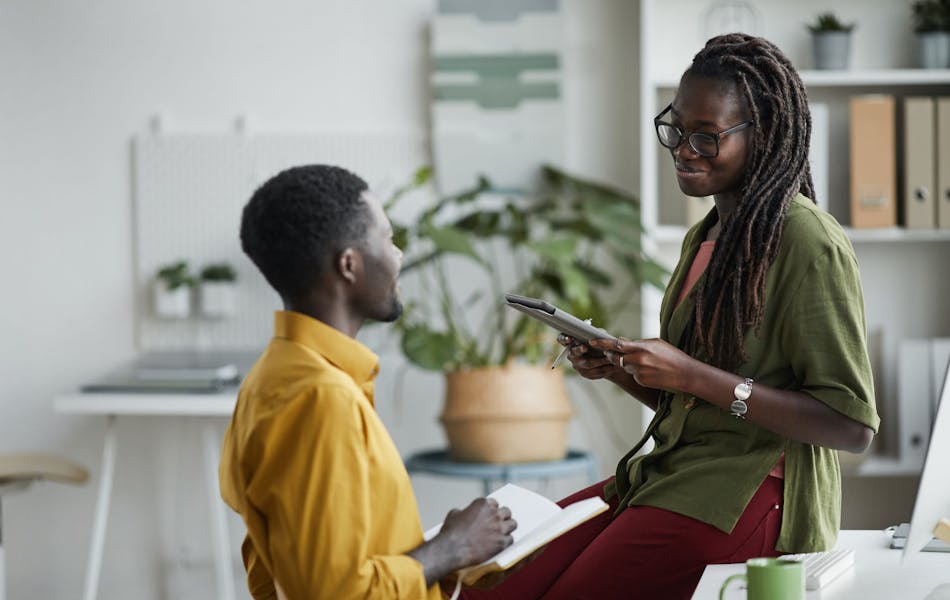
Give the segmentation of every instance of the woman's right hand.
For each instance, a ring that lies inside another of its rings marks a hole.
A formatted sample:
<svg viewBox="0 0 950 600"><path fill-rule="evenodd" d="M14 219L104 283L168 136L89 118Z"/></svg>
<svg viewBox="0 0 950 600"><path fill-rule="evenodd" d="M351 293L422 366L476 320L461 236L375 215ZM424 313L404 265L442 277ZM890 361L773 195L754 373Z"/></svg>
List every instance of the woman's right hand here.
<svg viewBox="0 0 950 600"><path fill-rule="evenodd" d="M559 334L557 340L562 346L569 347L567 358L575 369L582 377L593 380L604 378L613 375L622 374L623 370L609 361L604 354L599 351L591 349L588 345L579 342L575 339L564 334Z"/></svg>

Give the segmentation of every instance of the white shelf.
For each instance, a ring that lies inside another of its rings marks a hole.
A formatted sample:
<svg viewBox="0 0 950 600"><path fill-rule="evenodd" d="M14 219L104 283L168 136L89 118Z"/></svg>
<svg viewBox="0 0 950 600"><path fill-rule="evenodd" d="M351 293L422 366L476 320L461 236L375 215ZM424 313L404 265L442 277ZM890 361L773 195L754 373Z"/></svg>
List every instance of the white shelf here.
<svg viewBox="0 0 950 600"><path fill-rule="evenodd" d="M874 229L856 229L845 227L845 232L853 243L900 242L950 242L950 230L945 229L937 230L910 230L898 227ZM658 243L668 244L673 243L681 243L687 231L686 226L670 225L662 225L650 229L651 238Z"/></svg>
<svg viewBox="0 0 950 600"><path fill-rule="evenodd" d="M903 68L899 69L851 70L801 70L799 73L805 85L811 87L849 87L872 86L925 86L950 84L950 69L930 69ZM655 87L661 89L671 89L677 87L679 83L679 75L659 76L654 83Z"/></svg>
<svg viewBox="0 0 950 600"><path fill-rule="evenodd" d="M950 230L945 229L921 230L913 230L897 227L892 228L870 229L860 229L844 228L851 241L856 243L871 242L913 242L950 241Z"/></svg>

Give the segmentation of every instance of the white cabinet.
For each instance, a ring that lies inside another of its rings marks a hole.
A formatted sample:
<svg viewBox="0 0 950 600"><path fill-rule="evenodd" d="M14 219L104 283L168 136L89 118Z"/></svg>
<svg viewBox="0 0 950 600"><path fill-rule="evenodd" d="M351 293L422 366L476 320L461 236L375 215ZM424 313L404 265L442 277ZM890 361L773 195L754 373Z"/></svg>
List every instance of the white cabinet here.
<svg viewBox="0 0 950 600"><path fill-rule="evenodd" d="M850 69L843 71L811 71L810 38L804 24L828 9L828 3L806 0L790 3L774 0L744 3L691 0L665 1L641 0L640 29L641 56L640 121L640 163L642 218L649 237L647 243L671 266L675 264L686 228L681 217L683 198L676 187L668 152L659 148L651 120L672 99L680 76L707 38L720 32L711 30L710 9L725 5L753 6L755 33L777 44L798 68L812 101L827 104L829 113L828 210L844 225L849 224L849 186L848 98L854 94L893 93L898 99L911 95L950 96L950 70L915 69L910 3L877 0L837 2L833 8L844 21L856 21ZM875 443L875 454L857 469L862 474L900 474L914 471L898 456L898 384L897 379L898 345L903 338L950 337L950 230L910 231L902 229L856 230L848 229L859 260L865 292L870 350L883 429ZM641 336L658 336L660 292L643 288Z"/></svg>

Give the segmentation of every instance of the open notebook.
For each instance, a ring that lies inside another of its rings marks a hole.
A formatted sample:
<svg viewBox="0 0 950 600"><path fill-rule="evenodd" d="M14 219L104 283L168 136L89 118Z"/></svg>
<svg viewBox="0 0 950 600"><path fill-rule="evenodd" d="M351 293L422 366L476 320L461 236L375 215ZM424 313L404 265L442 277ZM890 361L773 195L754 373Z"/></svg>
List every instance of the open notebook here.
<svg viewBox="0 0 950 600"><path fill-rule="evenodd" d="M539 494L513 484L507 484L488 496L496 500L500 506L507 506L518 525L512 535L514 541L512 545L480 564L460 570L457 575L462 584L471 585L487 573L506 570L554 539L606 510L609 506L601 499L596 497L583 500L562 508L552 501ZM441 523L425 532L424 537L427 542L441 530Z"/></svg>

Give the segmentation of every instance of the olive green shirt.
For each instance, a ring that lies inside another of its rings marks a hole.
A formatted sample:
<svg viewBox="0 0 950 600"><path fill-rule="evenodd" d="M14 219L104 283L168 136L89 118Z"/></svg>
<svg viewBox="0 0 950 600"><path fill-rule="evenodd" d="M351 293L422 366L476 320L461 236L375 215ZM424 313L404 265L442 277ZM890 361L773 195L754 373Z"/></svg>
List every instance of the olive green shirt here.
<svg viewBox="0 0 950 600"><path fill-rule="evenodd" d="M823 551L833 547L840 525L840 473L837 451L789 440L702 400L679 392L661 394L657 412L640 442L618 464L616 481L606 487L608 496L620 493L622 506L649 505L692 517L729 533L781 454L785 452L783 519L776 550L793 553ZM765 310L759 329L745 331L744 349L748 359L737 373L754 379L749 412L755 411L755 385L805 392L837 411L877 431L880 422L874 406L872 375L867 352L863 296L857 262L850 242L837 222L800 194L790 204L778 253L766 277ZM678 306L673 306L696 252L717 218L713 210L704 220L689 230L661 307L661 338L677 345L695 307L695 292L699 282ZM655 448L646 455L633 458L649 437L654 438Z"/></svg>

